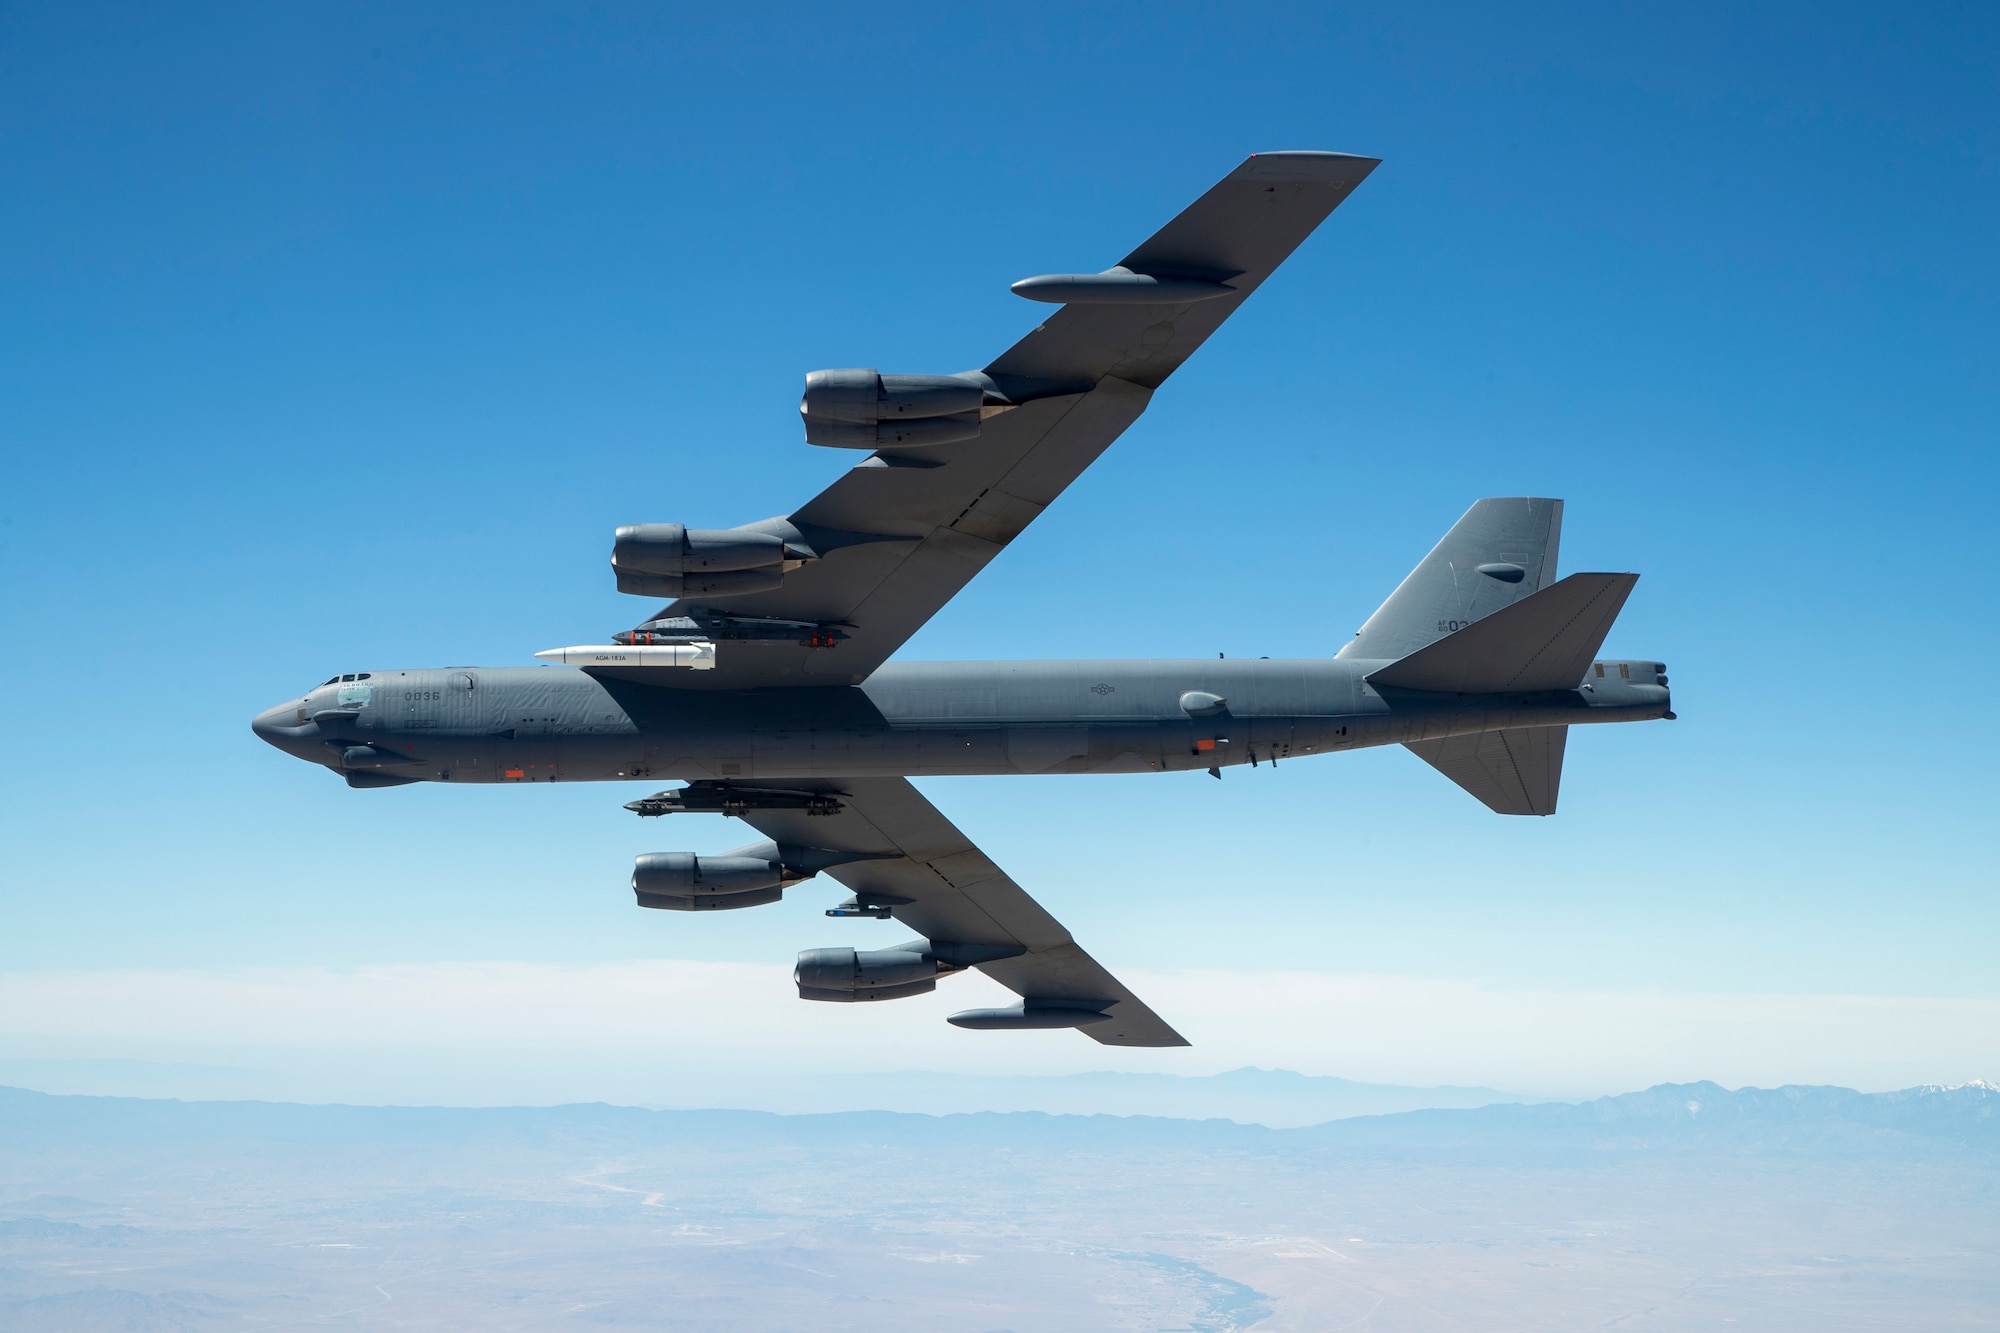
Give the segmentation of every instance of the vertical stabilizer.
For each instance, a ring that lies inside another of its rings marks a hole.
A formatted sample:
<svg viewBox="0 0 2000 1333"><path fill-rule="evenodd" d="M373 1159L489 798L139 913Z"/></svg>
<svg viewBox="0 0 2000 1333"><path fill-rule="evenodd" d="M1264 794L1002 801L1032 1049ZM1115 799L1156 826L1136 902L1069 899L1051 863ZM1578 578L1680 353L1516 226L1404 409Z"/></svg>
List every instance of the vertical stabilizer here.
<svg viewBox="0 0 2000 1333"><path fill-rule="evenodd" d="M1406 656L1555 582L1563 503L1559 498L1487 498L1477 501L1369 619L1337 656L1344 658L1395 660Z"/></svg>

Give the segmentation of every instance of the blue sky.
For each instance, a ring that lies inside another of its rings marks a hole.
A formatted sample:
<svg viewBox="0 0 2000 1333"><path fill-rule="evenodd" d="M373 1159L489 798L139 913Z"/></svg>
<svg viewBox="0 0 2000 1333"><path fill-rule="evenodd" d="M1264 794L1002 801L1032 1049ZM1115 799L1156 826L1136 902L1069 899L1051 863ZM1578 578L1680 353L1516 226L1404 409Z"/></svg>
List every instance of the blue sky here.
<svg viewBox="0 0 2000 1333"><path fill-rule="evenodd" d="M612 526L648 520L723 526L793 509L852 460L802 444L794 405L802 374L825 365L942 372L985 363L1039 317L1005 287L1026 274L1104 267L1253 150L1306 147L1373 153L1385 165L1169 385L1129 435L905 651L908 658L1330 654L1474 497L1534 492L1569 500L1563 565L1644 573L1607 650L1670 662L1680 722L1579 734L1555 819L1496 818L1399 749L1206 777L940 779L925 789L1111 966L1238 975L1419 978L1442 987L1435 1029L1410 1025L1397 1076L1507 1082L1445 1038L1465 993L1650 996L1673 1033L1673 996L1993 1003L1994 578L2000 18L1979 7L1352 9L1272 6L786 8L254 6L15 6L0 14L0 448L0 573L12 760L1 779L0 979L514 963L578 970L642 959L781 966L800 948L876 939L871 925L825 921L816 890L769 909L690 919L635 910L623 882L634 853L744 841L718 820L639 824L621 787L354 792L254 741L248 716L339 669L514 662L633 622L604 564ZM1951 1044L1917 1017L1867 1038L1926 1078L2000 1074L2000 1033L1974 1022ZM881 1041L814 1017L812 1030L885 1067L986 1058L966 1034ZM0 1055L133 1053L135 1046L43 1023L16 1007ZM1537 1078L1587 1089L1612 1072L1525 1028L1502 1046ZM1712 1063L1769 1083L1794 1074L1783 1034L1735 1049L1721 1026ZM797 1002L745 1021L746 1051L791 1049ZM1701 1077L1703 1049L1661 1038L1658 1073ZM1365 1078L1338 1048L1258 1058ZM1330 1029L1358 1021L1309 987L1290 1002ZM1224 1025L1186 1068L1243 1064ZM1007 1043L1029 1065L1055 1046Z"/></svg>

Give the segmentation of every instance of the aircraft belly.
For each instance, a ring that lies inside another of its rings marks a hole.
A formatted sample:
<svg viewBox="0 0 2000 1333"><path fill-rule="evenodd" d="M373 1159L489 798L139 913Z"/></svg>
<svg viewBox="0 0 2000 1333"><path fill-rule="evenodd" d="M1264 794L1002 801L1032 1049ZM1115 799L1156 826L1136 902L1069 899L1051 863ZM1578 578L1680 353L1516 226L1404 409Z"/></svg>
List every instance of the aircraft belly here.
<svg viewBox="0 0 2000 1333"><path fill-rule="evenodd" d="M486 764L477 765L467 764L462 771L472 780L510 783L555 781L559 775L557 737L547 736L528 739L520 738L492 745Z"/></svg>
<svg viewBox="0 0 2000 1333"><path fill-rule="evenodd" d="M556 758L560 779L572 781L615 780L624 777L639 776L648 768L643 741L636 731L622 732L588 732L561 737L557 747Z"/></svg>
<svg viewBox="0 0 2000 1333"><path fill-rule="evenodd" d="M1292 720L1292 738L1288 753L1281 753L1280 758L1303 757L1362 747L1376 742L1367 739L1369 729L1364 718L1353 714L1299 717Z"/></svg>
<svg viewBox="0 0 2000 1333"><path fill-rule="evenodd" d="M1075 724L1032 724L1008 726L1006 734L1007 760L1015 771L1027 773L1048 772L1061 766L1066 768L1074 761L1087 759L1091 749L1090 728Z"/></svg>
<svg viewBox="0 0 2000 1333"><path fill-rule="evenodd" d="M917 757L922 775L982 775L1008 772L1007 733L997 726L961 726L923 729L915 734Z"/></svg>
<svg viewBox="0 0 2000 1333"><path fill-rule="evenodd" d="M1162 771L1165 746L1165 728L1156 723L1098 723L1089 726L1089 750L1083 761L1062 771L1101 773L1117 773Z"/></svg>

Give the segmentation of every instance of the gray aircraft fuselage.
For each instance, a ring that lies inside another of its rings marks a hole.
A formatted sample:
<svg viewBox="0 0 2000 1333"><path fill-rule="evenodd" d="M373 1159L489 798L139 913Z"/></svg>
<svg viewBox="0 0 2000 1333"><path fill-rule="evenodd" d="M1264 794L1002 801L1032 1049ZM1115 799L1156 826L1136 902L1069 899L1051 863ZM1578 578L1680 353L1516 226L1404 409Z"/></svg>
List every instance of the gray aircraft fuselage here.
<svg viewBox="0 0 2000 1333"><path fill-rule="evenodd" d="M731 691L673 688L677 668L658 668L659 685L567 667L454 668L352 673L256 716L255 733L284 751L343 773L356 785L391 785L409 781L520 782L1177 771L1196 770L1516 728L1650 720L1670 715L1671 698L1656 661L1600 660L1577 690L1463 695L1372 686L1364 678L1387 662L1351 659L889 663L858 686Z"/></svg>

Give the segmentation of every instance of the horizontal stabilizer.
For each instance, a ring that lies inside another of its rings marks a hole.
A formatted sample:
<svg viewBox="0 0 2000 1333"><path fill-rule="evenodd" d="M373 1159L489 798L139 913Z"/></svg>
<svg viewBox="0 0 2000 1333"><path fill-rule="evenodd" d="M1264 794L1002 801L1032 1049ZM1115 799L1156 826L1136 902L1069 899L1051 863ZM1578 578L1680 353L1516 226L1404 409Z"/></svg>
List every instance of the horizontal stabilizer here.
<svg viewBox="0 0 2000 1333"><path fill-rule="evenodd" d="M1555 812L1568 727L1558 726L1504 730L1407 744L1407 748L1499 814L1548 816Z"/></svg>
<svg viewBox="0 0 2000 1333"><path fill-rule="evenodd" d="M1486 693L1575 689L1580 684L1639 576L1631 573L1577 573L1495 612L1367 676L1374 685L1441 692Z"/></svg>

